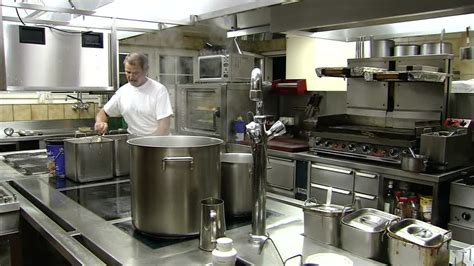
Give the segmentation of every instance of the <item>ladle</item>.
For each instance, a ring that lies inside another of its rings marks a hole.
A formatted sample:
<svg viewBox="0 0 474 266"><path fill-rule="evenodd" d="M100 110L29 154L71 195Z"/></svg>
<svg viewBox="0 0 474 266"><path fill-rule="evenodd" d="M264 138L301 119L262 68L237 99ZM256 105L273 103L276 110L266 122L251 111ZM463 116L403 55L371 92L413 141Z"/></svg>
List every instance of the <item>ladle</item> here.
<svg viewBox="0 0 474 266"><path fill-rule="evenodd" d="M417 158L415 154L415 153L411 147L407 148L409 149L410 153L413 158Z"/></svg>

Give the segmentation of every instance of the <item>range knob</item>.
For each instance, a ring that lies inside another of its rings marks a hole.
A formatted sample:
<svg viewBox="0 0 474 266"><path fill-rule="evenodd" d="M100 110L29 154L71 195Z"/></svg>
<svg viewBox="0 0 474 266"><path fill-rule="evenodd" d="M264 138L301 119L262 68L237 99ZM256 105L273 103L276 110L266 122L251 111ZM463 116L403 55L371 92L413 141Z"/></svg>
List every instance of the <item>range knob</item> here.
<svg viewBox="0 0 474 266"><path fill-rule="evenodd" d="M400 153L399 149L395 148L391 148L389 151L389 156L393 158L395 158L399 156L400 154Z"/></svg>
<svg viewBox="0 0 474 266"><path fill-rule="evenodd" d="M372 149L370 146L371 145L363 145L362 148L362 152L365 153L370 153Z"/></svg>
<svg viewBox="0 0 474 266"><path fill-rule="evenodd" d="M347 147L348 151L351 151L352 152L356 150L356 145L351 143L351 145L350 143Z"/></svg>
<svg viewBox="0 0 474 266"><path fill-rule="evenodd" d="M325 141L324 144L324 145L326 148L330 148L332 144L332 142L328 140L329 141Z"/></svg>
<svg viewBox="0 0 474 266"><path fill-rule="evenodd" d="M315 138L315 144L316 146L320 146L322 143L322 139L320 137L316 137L318 138Z"/></svg>
<svg viewBox="0 0 474 266"><path fill-rule="evenodd" d="M469 213L463 212L461 215L461 216L465 221L469 221L471 219L471 215Z"/></svg>

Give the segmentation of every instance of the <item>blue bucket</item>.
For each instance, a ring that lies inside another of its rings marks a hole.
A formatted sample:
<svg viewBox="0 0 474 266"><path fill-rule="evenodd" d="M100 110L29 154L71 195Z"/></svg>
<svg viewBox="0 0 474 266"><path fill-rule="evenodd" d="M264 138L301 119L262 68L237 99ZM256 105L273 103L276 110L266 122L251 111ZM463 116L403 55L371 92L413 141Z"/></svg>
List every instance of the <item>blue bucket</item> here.
<svg viewBox="0 0 474 266"><path fill-rule="evenodd" d="M65 167L64 144L64 138L52 138L50 139L45 139L47 155L48 159L48 168L50 171L50 176L65 177Z"/></svg>

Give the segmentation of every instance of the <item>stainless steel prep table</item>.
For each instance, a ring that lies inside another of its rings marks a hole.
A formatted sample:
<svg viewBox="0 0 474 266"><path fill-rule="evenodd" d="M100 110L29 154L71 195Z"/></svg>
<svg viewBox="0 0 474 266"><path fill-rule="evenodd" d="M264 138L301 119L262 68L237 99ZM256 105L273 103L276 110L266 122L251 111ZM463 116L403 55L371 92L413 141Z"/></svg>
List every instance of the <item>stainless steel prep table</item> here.
<svg viewBox="0 0 474 266"><path fill-rule="evenodd" d="M22 190L26 197L19 196L22 209L22 216L36 228L59 251L72 262L89 263L96 264L99 258L106 263L135 264L203 264L211 262L211 253L203 251L198 248L198 239L196 238L159 248L153 249L113 225L114 223L130 219L129 217L116 220L107 221L72 200L51 185L48 176L42 176L22 177L18 176L10 178L15 190ZM284 260L297 254L302 254L304 258L315 253L332 252L346 256L353 260L354 265L380 265L379 263L355 256L345 251L323 244L315 242L301 235L303 231L303 214L300 208L269 199L267 203L267 209L274 214L267 219L268 232L274 241ZM280 260L274 247L268 241L261 255L257 255L258 247L251 244L246 240L251 229L249 224L226 231L228 236L232 238L239 257L257 265L280 265ZM9 179L9 165L0 165L0 175L4 181ZM92 187L107 183L124 183L128 180L121 180L81 185L81 187Z"/></svg>

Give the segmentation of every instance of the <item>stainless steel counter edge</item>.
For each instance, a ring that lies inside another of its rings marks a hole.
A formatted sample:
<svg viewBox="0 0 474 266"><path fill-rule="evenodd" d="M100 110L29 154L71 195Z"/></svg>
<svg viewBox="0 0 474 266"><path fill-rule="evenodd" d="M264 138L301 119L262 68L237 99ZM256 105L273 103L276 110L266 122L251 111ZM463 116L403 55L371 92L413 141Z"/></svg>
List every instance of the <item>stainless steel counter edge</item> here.
<svg viewBox="0 0 474 266"><path fill-rule="evenodd" d="M405 171L395 167L395 166L373 164L361 162L354 160L345 160L341 158L331 157L325 157L313 154L309 152L300 152L294 153L269 149L268 152L269 156L279 157L288 159L306 161L317 163L329 164L351 168L358 170L364 170L381 174L403 177L407 179L411 179L413 181L420 181L420 183L428 182L433 183L437 183L449 180L460 173L458 172L462 171L474 170L474 165L467 166L463 168L444 172L437 174L417 173ZM245 145L232 143L228 143L226 148L230 151L241 151L248 150L251 148Z"/></svg>
<svg viewBox="0 0 474 266"><path fill-rule="evenodd" d="M114 226L110 221L106 221L81 206L50 186L43 179L29 179L15 180L16 184L24 190L37 201L41 202L52 212L57 215L65 222L71 225L75 230L72 234L78 233L94 244L102 252L106 253L118 263L123 264L180 264L184 265L195 264L205 264L211 262L212 256L210 252L201 251L198 247L198 238L153 250ZM355 256L350 253L340 249L316 242L303 236L303 213L301 209L269 199L267 203L267 209L275 214L270 216L267 220L268 231L284 259L297 254L302 254L304 258L315 253L330 252L343 255L353 260L354 265L381 265L380 263ZM268 242L261 255L258 255L258 247L248 242L248 233L252 230L249 225L226 231L226 235L234 240L234 246L238 251L238 256L257 265L277 265L281 264L278 254L274 248ZM30 217L45 216L35 208L21 196L22 206L27 206L23 209ZM66 233L62 232L64 239L65 245L79 244L71 239ZM45 228L52 227L48 223Z"/></svg>
<svg viewBox="0 0 474 266"><path fill-rule="evenodd" d="M20 194L6 182L1 182L2 185L6 187L11 191L15 191L21 208L21 215L52 245L72 264L93 265L107 265L103 262L87 249L84 247L47 216Z"/></svg>

